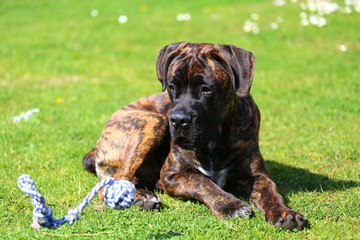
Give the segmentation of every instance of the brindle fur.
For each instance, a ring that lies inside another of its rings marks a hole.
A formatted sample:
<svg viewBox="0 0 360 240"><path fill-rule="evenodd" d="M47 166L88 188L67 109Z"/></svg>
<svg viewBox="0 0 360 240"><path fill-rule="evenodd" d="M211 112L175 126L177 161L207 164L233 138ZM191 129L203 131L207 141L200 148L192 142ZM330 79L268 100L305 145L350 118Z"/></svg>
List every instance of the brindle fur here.
<svg viewBox="0 0 360 240"><path fill-rule="evenodd" d="M105 126L95 148L83 158L83 168L95 173L101 178L112 176L118 179L130 180L136 184L137 190L135 204L146 209L155 209L161 206L160 198L155 194L144 189L163 189L171 196L198 200L207 205L214 215L221 217L240 217L253 215L251 207L233 195L240 186L245 186L251 204L265 213L266 220L275 226L287 229L302 229L308 224L303 215L286 207L267 171L259 147L260 113L252 97L249 93L254 73L255 59L251 52L229 45L197 44L182 42L166 46L160 51L157 61L157 75L164 89L169 91L143 98L128 105L115 112Z"/></svg>

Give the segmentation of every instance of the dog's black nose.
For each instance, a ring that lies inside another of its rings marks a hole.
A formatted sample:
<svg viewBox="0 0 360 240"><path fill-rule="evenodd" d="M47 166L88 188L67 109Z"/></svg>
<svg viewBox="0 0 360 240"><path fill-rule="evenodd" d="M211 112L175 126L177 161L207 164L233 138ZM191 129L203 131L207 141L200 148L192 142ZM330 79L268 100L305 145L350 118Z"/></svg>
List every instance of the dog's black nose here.
<svg viewBox="0 0 360 240"><path fill-rule="evenodd" d="M174 128L183 127L187 127L190 125L191 121L191 116L187 113L183 111L175 111L170 113L170 121L172 125Z"/></svg>

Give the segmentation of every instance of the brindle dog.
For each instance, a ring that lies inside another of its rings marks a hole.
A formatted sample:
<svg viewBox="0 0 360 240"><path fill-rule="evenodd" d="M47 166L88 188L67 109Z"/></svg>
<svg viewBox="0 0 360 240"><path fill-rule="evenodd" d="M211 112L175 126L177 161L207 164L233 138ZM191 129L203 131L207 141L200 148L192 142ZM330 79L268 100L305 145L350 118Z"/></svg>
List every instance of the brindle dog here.
<svg viewBox="0 0 360 240"><path fill-rule="evenodd" d="M96 173L101 179L109 176L134 182L137 188L135 204L146 209L155 209L161 207L161 201L158 195L145 189L154 189L165 190L170 196L195 199L206 204L215 216L224 217L252 217L252 208L231 193L240 186L245 186L251 204L265 213L266 220L275 226L287 229L303 229L307 224L306 218L300 213L285 206L282 196L278 192L275 184L270 178L259 148L260 113L249 91L253 80L255 59L251 52L231 45L218 45L199 43L180 42L163 47L157 57L157 74L165 92L140 99L115 112L105 126L95 148L84 157L83 165L86 170Z"/></svg>

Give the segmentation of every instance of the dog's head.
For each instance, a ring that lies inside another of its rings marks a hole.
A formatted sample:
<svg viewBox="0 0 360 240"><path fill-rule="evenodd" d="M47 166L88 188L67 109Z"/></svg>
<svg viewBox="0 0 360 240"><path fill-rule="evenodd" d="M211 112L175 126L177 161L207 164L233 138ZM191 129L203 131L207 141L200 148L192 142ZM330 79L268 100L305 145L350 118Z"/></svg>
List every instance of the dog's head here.
<svg viewBox="0 0 360 240"><path fill-rule="evenodd" d="M174 143L185 149L193 149L205 146L212 148L216 145L216 139L222 131L222 127L234 111L237 99L248 95L251 87L254 71L255 59L252 53L243 49L230 45L220 45L197 43L180 42L163 47L160 51L157 60L157 75L163 87L163 91L167 90L172 103L172 109L169 117L171 137Z"/></svg>

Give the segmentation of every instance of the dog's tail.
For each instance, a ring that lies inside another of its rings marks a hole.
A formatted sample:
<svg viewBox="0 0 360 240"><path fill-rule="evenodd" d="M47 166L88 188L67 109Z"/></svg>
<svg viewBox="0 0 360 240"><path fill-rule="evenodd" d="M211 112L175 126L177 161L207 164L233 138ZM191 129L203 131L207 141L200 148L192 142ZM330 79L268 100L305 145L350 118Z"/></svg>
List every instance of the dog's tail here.
<svg viewBox="0 0 360 240"><path fill-rule="evenodd" d="M88 171L95 174L96 173L95 166L95 148L93 148L90 152L85 155L82 161L83 168Z"/></svg>

